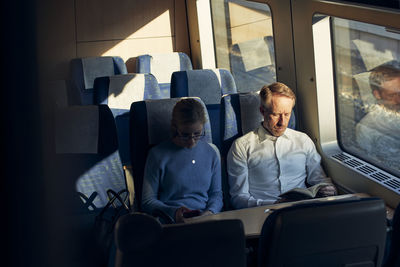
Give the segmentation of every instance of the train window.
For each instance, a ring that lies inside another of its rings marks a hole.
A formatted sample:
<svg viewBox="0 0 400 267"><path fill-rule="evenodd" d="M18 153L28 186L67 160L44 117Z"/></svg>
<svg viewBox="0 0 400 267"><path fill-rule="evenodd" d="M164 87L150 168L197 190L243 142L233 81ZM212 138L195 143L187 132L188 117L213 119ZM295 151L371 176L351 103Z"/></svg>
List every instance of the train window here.
<svg viewBox="0 0 400 267"><path fill-rule="evenodd" d="M399 62L400 52L400 32L395 29L391 29L380 26L344 19L332 17L331 22L334 65L336 105L337 111L336 116L337 122L338 140L342 149L363 159L399 177L400 171L400 66Z"/></svg>
<svg viewBox="0 0 400 267"><path fill-rule="evenodd" d="M243 92L256 91L260 89L264 84L268 84L276 81L275 59L271 12L267 4L250 2L241 0L211 0L212 17L215 45L216 62L218 68L224 68L230 70L235 79L238 91Z"/></svg>

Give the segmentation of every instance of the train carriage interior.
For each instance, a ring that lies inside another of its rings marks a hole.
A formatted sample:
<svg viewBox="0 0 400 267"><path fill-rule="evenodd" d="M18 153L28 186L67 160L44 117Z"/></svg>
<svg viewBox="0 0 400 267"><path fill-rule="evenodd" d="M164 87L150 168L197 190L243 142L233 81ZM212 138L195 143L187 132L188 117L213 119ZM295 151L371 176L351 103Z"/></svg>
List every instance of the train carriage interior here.
<svg viewBox="0 0 400 267"><path fill-rule="evenodd" d="M31 0L27 1L8 1L2 4L3 55L2 82L4 95L2 109L3 134L2 187L5 212L3 216L5 237L2 266L243 266L400 266L400 88L395 87L390 95L384 96L372 83L373 73L383 65L400 72L400 1L334 0L73 0L62 1ZM293 108L289 128L308 134L321 157L321 165L338 190L337 199L289 206L283 203L282 209L269 208L234 210L230 202L227 168L227 153L233 141L258 126L264 117L260 114L259 93L261 86L281 81L296 93L296 104ZM205 109L207 120L204 139L213 144L220 157L224 208L210 220L188 220L188 224L170 224L174 220L161 212L145 216L140 204L143 170L149 149L169 137L172 107L180 98L196 98ZM376 122L379 128L362 135L361 128L367 120ZM364 145L374 137L372 144Z"/></svg>

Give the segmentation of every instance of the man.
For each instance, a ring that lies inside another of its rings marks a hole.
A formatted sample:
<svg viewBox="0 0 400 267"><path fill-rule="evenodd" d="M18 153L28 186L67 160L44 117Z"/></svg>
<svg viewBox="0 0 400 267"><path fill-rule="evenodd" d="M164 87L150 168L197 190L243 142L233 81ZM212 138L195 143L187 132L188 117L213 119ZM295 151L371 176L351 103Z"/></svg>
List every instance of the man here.
<svg viewBox="0 0 400 267"><path fill-rule="evenodd" d="M356 125L356 140L359 146L366 151L371 158L385 163L387 166L392 167L400 171L400 110L400 64L397 62L389 62L374 68L370 73L369 80L372 91L372 93L378 102L370 107L368 114Z"/></svg>
<svg viewBox="0 0 400 267"><path fill-rule="evenodd" d="M234 208L243 208L271 204L282 201L278 196L294 188L302 188L322 182L332 183L320 166L320 157L312 141L306 134L287 128L292 110L295 104L295 96L291 89L282 83L277 82L265 87L260 90L260 111L264 118L262 124L256 129L239 138L233 143L227 156L228 174L230 187L231 201ZM332 184L320 189L319 193L324 196L336 195L336 189Z"/></svg>

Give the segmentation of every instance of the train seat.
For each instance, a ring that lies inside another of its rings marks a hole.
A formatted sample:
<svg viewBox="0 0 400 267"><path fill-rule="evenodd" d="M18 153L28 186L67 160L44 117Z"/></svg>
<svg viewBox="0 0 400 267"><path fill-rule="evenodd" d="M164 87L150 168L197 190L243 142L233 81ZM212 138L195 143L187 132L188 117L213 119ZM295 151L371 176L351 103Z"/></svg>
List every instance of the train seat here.
<svg viewBox="0 0 400 267"><path fill-rule="evenodd" d="M387 244L389 244L387 249L388 253L387 257L383 265L385 267L400 266L400 253L399 255L400 247L400 203L399 203L394 213L394 215L391 224L392 231L388 233L390 233L390 237Z"/></svg>
<svg viewBox="0 0 400 267"><path fill-rule="evenodd" d="M259 96L258 92L250 92L246 93L237 93L224 95L221 100L221 136L220 134L221 142L221 148L222 186L224 194L224 204L226 209L230 209L229 187L228 182L226 164L226 156L233 142L239 137L257 128L263 120L263 117L259 110L260 104ZM293 109L288 127L294 129L296 125L296 120L294 111Z"/></svg>
<svg viewBox="0 0 400 267"><path fill-rule="evenodd" d="M59 190L65 194L57 198L63 199L66 203L50 203L55 210L65 206L67 207L61 211L67 215L62 223L69 227L69 232L73 234L69 237L72 244L71 258L76 264L80 263L84 266L101 266L107 259L107 252L98 248L96 242L100 233L93 231L95 218L107 204L109 199L107 190L112 190L128 201L125 178L118 150L117 134L114 119L110 110L106 105L88 105L84 106L70 106L56 110L55 141L57 174L53 182L63 188Z"/></svg>
<svg viewBox="0 0 400 267"><path fill-rule="evenodd" d="M221 102L221 111L222 115L221 126L221 136L222 140L221 155L224 157L227 153L235 139L258 127L263 120L262 115L259 110L260 104L259 96L258 92L249 92L247 93L241 93L229 94L222 97ZM292 112L288 127L292 129L296 129L296 117L293 109Z"/></svg>
<svg viewBox="0 0 400 267"><path fill-rule="evenodd" d="M78 58L72 59L70 63L71 79L71 84L72 88L71 97L73 100L69 101L74 104L90 105L94 103L93 100L93 90L94 80L99 77L110 76L120 74L127 74L127 69L125 63L121 57L115 56L114 57L108 56L102 57L94 57Z"/></svg>
<svg viewBox="0 0 400 267"><path fill-rule="evenodd" d="M63 172L69 177L73 177L77 178L75 185L77 191L89 198L93 192L97 192L97 196L92 203L99 208L103 207L108 203L107 189L111 189L117 192L126 189L124 174L118 150L118 143L115 123L110 109L105 105L93 106L95 105L89 105L85 106L72 106L58 109L56 115L56 154L63 159Z"/></svg>
<svg viewBox="0 0 400 267"><path fill-rule="evenodd" d="M229 71L224 69L204 69L200 70L193 70L174 72L171 79L171 97L178 97L193 96L200 97L205 104L207 108L210 118L212 133L212 139L214 144L219 148L221 147L220 140L220 109L221 97L226 94L231 94L237 92L235 81L233 77Z"/></svg>
<svg viewBox="0 0 400 267"><path fill-rule="evenodd" d="M267 36L263 38L258 38L238 43L232 44L232 52L230 53L230 57L232 69L232 73L236 81L238 92L244 93L245 92L257 91L265 84L270 84L276 80L275 59L273 40L272 36Z"/></svg>
<svg viewBox="0 0 400 267"><path fill-rule="evenodd" d="M132 173L134 178L135 200L137 210L141 211L142 185L145 165L149 149L154 146L170 138L171 136L171 126L172 112L174 105L182 98L168 98L170 99L145 100L132 103L130 111L130 147L132 167ZM207 122L204 126L205 134L204 140L211 144L211 129L207 112L206 113ZM199 101L204 105L200 98L194 98Z"/></svg>
<svg viewBox="0 0 400 267"><path fill-rule="evenodd" d="M173 53L153 54L149 54L141 55L137 57L136 65L136 69L138 73L150 73L155 76L159 83L163 98L170 98L170 90L171 76L173 72L178 71L191 70L193 69L191 61L189 57L185 53L181 52L171 52Z"/></svg>
<svg viewBox="0 0 400 267"><path fill-rule="evenodd" d="M123 165L130 165L129 138L129 113L131 102L140 101L146 99L161 99L161 92L156 79L152 74L124 74L113 76L96 78L94 82L94 104L104 104L109 106L114 116L116 124L119 144L119 151Z"/></svg>
<svg viewBox="0 0 400 267"><path fill-rule="evenodd" d="M263 225L259 241L258 256L258 266L310 266L381 266L384 251L386 228L386 213L384 201L375 197L366 199L299 204L276 210L269 215Z"/></svg>
<svg viewBox="0 0 400 267"><path fill-rule="evenodd" d="M115 267L147 266L151 267L156 266L190 266L194 267L199 266L215 266L246 267L245 240L243 224L240 220L222 220L198 223L179 224L171 225L161 225L154 217L141 213L132 213L122 216L118 221L115 230L115 237L117 248L116 260Z"/></svg>

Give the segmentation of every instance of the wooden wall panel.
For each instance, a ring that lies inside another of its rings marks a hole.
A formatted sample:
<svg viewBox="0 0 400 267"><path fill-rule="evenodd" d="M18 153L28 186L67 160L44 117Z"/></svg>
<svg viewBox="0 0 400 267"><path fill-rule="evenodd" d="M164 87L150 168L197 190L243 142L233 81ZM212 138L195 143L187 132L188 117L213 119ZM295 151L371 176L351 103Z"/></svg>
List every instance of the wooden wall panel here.
<svg viewBox="0 0 400 267"><path fill-rule="evenodd" d="M150 51L154 53L165 53L169 52L173 50L173 45L175 41L173 37L157 37L149 39L131 39L120 41L113 41L91 42L78 43L77 48L77 57L96 56L100 54L104 56L113 56L117 55L122 57L126 61L133 57L143 54L147 53Z"/></svg>
<svg viewBox="0 0 400 267"><path fill-rule="evenodd" d="M42 1L38 1L37 18L37 57L39 69L39 78L42 85L49 80L64 80L68 78L69 66L69 62L71 58L75 57L76 53L75 28L74 9L74 1L64 1L58 2L50 0L44 0ZM61 9L64 12L56 12Z"/></svg>
<svg viewBox="0 0 400 267"><path fill-rule="evenodd" d="M38 55L41 80L52 80L69 79L69 63L72 58L79 57L114 55L123 57L127 64L129 72L135 72L134 64L136 55L147 53L160 53L178 51L187 53L190 57L189 37L187 25L185 0L80 0L70 0L59 3L48 0L42 0L37 11L38 45Z"/></svg>
<svg viewBox="0 0 400 267"><path fill-rule="evenodd" d="M132 38L145 38L157 36L169 36L174 35L174 19L175 15L174 6L174 0L153 0L149 1L131 0L118 0L114 1L108 0L81 0L76 2L77 39L78 43L83 41L110 40Z"/></svg>
<svg viewBox="0 0 400 267"><path fill-rule="evenodd" d="M190 56L190 52L189 37L188 25L187 21L186 10L185 0L175 0L175 44L174 51L183 52Z"/></svg>

